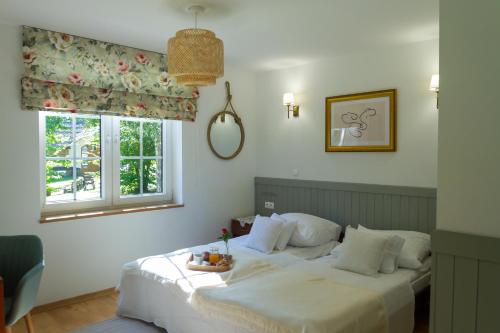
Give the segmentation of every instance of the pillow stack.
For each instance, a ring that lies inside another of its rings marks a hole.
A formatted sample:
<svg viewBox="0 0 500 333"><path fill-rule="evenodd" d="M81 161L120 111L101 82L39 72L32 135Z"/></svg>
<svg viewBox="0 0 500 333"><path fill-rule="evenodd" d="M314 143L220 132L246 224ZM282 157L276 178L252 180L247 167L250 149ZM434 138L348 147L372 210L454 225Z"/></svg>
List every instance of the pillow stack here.
<svg viewBox="0 0 500 333"><path fill-rule="evenodd" d="M376 233L384 235L394 236L398 236L404 239L404 243L399 256L399 267L411 269L420 269L425 258L429 257L431 250L430 235L421 232L400 230L371 230L360 225L359 224L358 230L366 232Z"/></svg>
<svg viewBox="0 0 500 333"><path fill-rule="evenodd" d="M289 221L279 215L275 213L271 214L271 219L278 221L281 221L283 224L283 228L281 232L275 247L276 250L281 251L285 249L295 231L297 225L297 221Z"/></svg>
<svg viewBox="0 0 500 333"><path fill-rule="evenodd" d="M430 235L418 232L410 231L388 230L370 230L360 225L357 230L349 226L346 228L346 235L343 243L332 250L331 254L339 259L338 260L335 267L366 275L373 275L379 272L389 274L393 273L399 267L413 269L421 269L423 260L430 255Z"/></svg>
<svg viewBox="0 0 500 333"><path fill-rule="evenodd" d="M341 226L331 221L312 215L301 213L287 213L280 216L289 221L297 221L297 226L290 240L289 244L298 247L309 247L322 245L332 240L338 240L342 229Z"/></svg>
<svg viewBox="0 0 500 333"><path fill-rule="evenodd" d="M387 238L385 237L375 235L375 236L360 232L348 226L342 247L343 251L340 255L336 264L335 267L340 269L347 270L366 275L374 275L379 269L383 258L384 250L386 246Z"/></svg>
<svg viewBox="0 0 500 333"><path fill-rule="evenodd" d="M276 220L269 217L265 217L257 215L253 223L246 245L248 247L267 254L271 253L275 247L283 229L284 225L282 221Z"/></svg>
<svg viewBox="0 0 500 333"><path fill-rule="evenodd" d="M333 240L338 240L342 228L333 222L322 218L307 214L299 213L288 213L280 215L273 213L270 218L257 215L249 235L246 246L264 253L269 254L275 249L281 251L285 249L288 244L297 247L310 247L322 245Z"/></svg>

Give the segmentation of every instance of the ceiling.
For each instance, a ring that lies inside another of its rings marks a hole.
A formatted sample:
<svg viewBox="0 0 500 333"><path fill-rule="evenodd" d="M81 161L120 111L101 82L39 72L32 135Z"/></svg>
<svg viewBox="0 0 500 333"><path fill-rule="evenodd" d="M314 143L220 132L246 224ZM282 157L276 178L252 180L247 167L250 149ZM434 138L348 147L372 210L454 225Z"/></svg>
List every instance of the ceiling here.
<svg viewBox="0 0 500 333"><path fill-rule="evenodd" d="M199 27L213 30L224 42L226 63L254 70L269 70L290 67L338 55L356 52L367 52L371 49L422 41L439 38L438 0L218 0L14 0L0 0L0 23L34 26L165 53L165 43L177 30L193 26L194 18L184 10L191 2L207 5L207 12L199 17Z"/></svg>

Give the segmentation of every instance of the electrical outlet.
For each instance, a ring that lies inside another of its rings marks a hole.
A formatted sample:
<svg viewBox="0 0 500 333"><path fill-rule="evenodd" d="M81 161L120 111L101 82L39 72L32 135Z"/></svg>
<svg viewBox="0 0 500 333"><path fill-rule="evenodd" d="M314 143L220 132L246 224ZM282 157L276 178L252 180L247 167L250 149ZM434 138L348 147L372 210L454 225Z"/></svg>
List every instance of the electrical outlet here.
<svg viewBox="0 0 500 333"><path fill-rule="evenodd" d="M274 209L274 202L267 202L266 200L264 207L268 209Z"/></svg>

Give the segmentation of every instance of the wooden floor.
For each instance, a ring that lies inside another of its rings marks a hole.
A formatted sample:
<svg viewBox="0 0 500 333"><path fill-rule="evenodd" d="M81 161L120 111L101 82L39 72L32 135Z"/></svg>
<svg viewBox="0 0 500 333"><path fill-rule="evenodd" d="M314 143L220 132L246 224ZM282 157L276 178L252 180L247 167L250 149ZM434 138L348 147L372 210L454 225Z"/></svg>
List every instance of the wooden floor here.
<svg viewBox="0 0 500 333"><path fill-rule="evenodd" d="M94 299L85 301L72 305L65 306L34 314L33 319L36 333L68 333L91 324L112 318L116 312L116 305L118 294L110 294L112 295L101 296ZM417 298L416 310L415 333L428 333L428 315L429 311L428 302L428 296L423 295ZM27 332L23 320L20 320L13 328L13 333L23 333Z"/></svg>
<svg viewBox="0 0 500 333"><path fill-rule="evenodd" d="M33 320L36 333L67 333L79 328L101 321L111 318L116 314L116 306L118 294L113 294L104 296L72 305L65 306L44 312L33 314ZM13 328L13 333L23 333L27 332L23 320L19 320Z"/></svg>

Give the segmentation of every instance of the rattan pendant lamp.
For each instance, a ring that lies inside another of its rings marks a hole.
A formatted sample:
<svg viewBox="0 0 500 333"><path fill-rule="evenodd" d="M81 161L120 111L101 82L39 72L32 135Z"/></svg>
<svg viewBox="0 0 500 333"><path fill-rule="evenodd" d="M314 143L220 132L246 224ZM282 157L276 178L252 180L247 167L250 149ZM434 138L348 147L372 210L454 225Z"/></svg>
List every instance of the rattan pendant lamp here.
<svg viewBox="0 0 500 333"><path fill-rule="evenodd" d="M177 83L181 85L192 86L203 86L214 85L216 82L216 78L222 77L224 73L224 53L223 42L212 31L204 29L198 29L197 24L197 16L206 9L200 5L192 5L187 9L195 15L195 28L186 29L178 31L174 37L169 39L167 49L168 73L177 78Z"/></svg>

